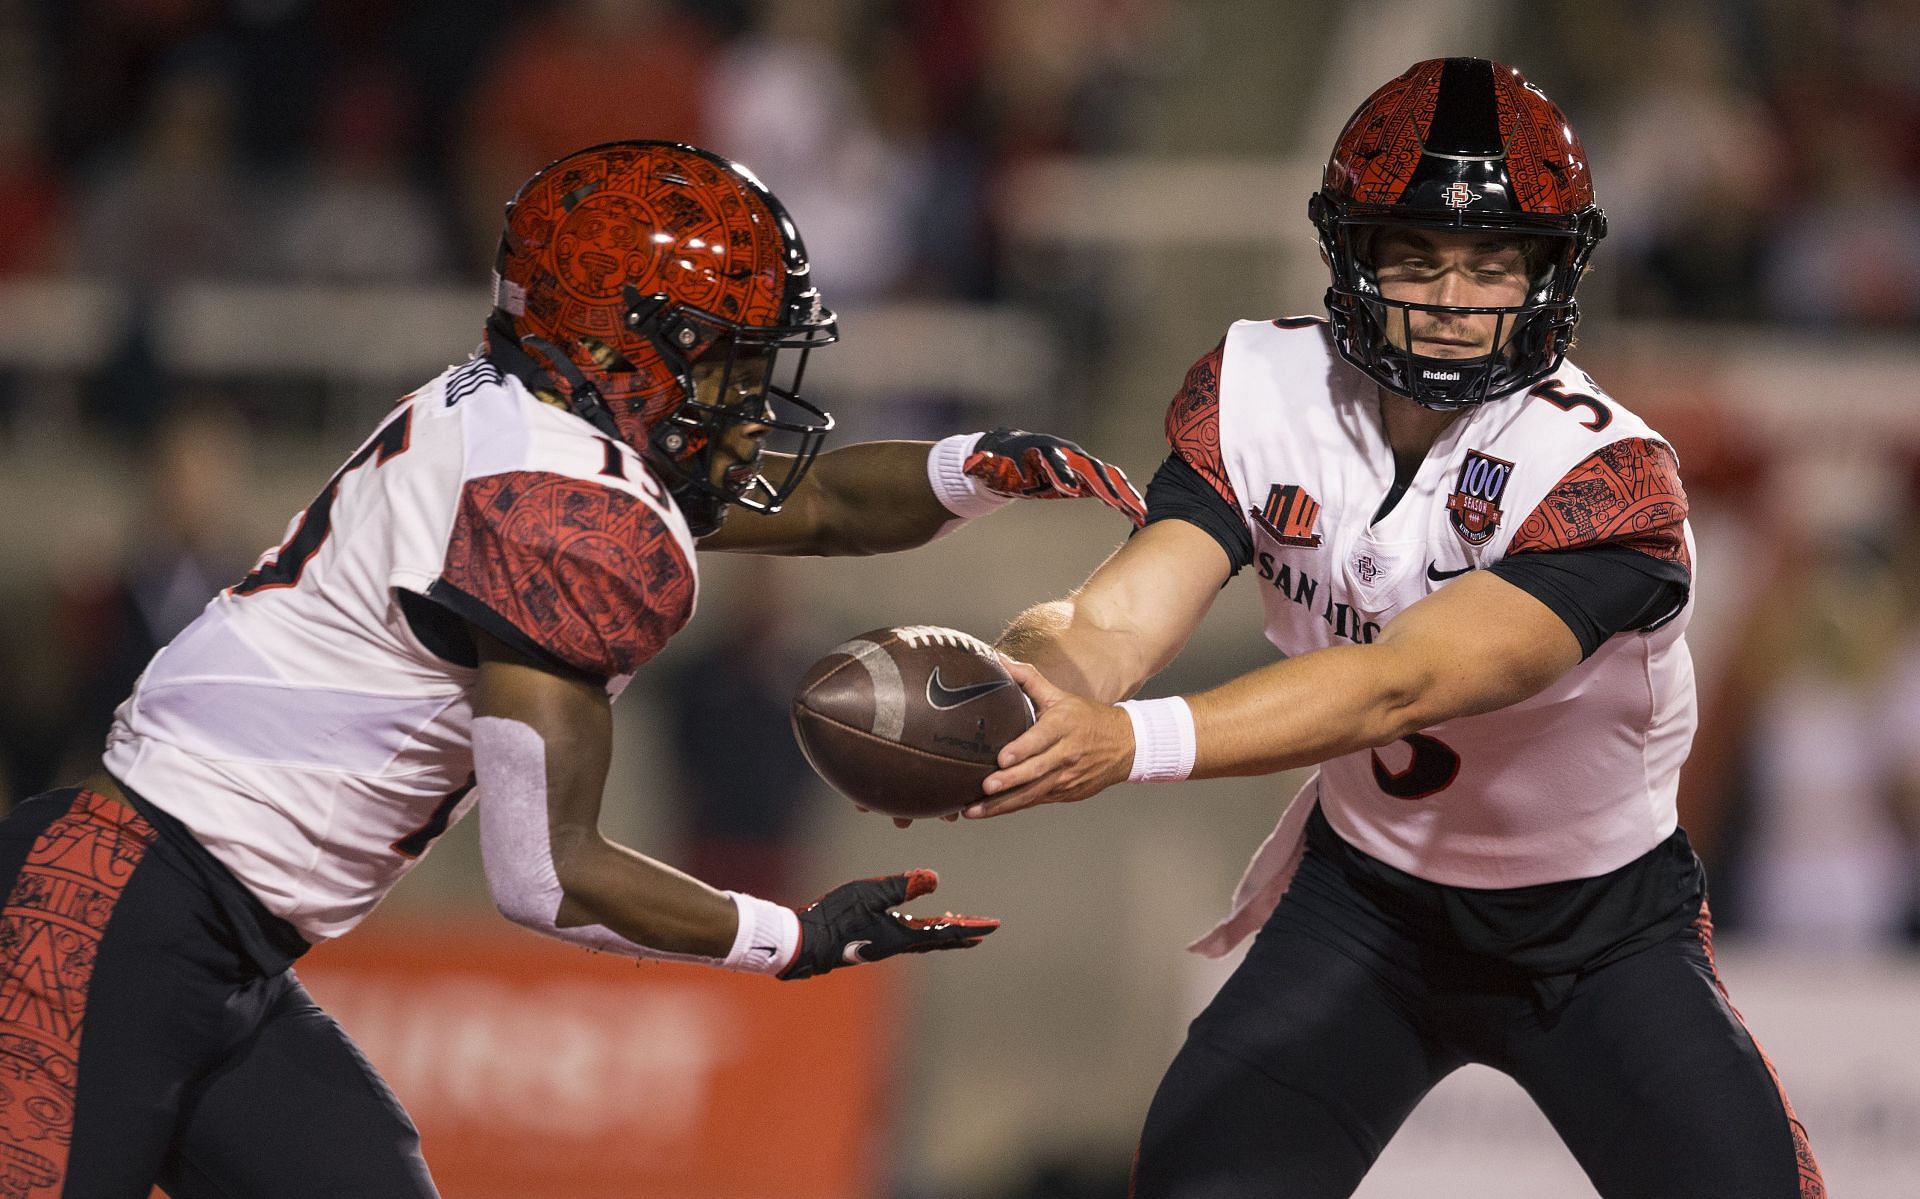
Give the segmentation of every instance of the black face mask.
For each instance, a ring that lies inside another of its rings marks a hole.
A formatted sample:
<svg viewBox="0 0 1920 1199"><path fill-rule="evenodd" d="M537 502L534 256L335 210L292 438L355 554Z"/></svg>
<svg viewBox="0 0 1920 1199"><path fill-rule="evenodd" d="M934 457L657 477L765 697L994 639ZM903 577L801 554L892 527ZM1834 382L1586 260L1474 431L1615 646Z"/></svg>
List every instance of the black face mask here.
<svg viewBox="0 0 1920 1199"><path fill-rule="evenodd" d="M1571 343L1580 312L1573 293L1605 225L1597 211L1562 228L1550 222L1488 214L1474 220L1440 220L1373 210L1354 212L1323 195L1316 195L1309 208L1333 279L1325 297L1335 346L1341 357L1387 390L1434 410L1448 411L1468 407L1526 388L1558 370ZM1504 236L1531 238L1545 247L1523 303L1509 307L1456 307L1384 299L1372 269L1361 249L1366 233L1390 226L1445 230L1478 229ZM1495 351L1473 358L1439 360L1393 346L1388 332L1399 332L1408 346L1412 313L1424 311L1496 316Z"/></svg>
<svg viewBox="0 0 1920 1199"><path fill-rule="evenodd" d="M800 395L808 353L820 342L811 333L794 339L782 331L743 330L708 339L700 362L717 362L716 395L727 402L715 404L700 403L690 362L674 362L688 397L649 432L648 459L685 508L688 498L697 497L762 513L775 513L792 496L819 453L834 424L832 416ZM778 453L776 473L768 473L759 457L731 468L716 482L713 478L714 457L737 425L764 426L766 447ZM739 389L734 382L756 366L761 372L759 384Z"/></svg>

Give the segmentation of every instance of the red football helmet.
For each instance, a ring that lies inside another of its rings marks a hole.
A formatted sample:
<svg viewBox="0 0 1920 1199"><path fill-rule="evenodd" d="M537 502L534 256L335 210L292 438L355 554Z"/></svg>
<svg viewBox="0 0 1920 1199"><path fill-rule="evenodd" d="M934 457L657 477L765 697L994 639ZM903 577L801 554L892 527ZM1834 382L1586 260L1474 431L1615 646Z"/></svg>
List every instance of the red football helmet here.
<svg viewBox="0 0 1920 1199"><path fill-rule="evenodd" d="M744 167L689 145L656 141L624 141L593 146L561 158L530 178L509 203L496 268L494 310L486 331L489 356L528 385L560 394L574 412L641 451L664 475L698 532L717 527L727 503L776 512L812 463L833 418L799 396L807 353L837 339L835 319L810 283L808 260L796 227L776 198ZM710 457L724 430L733 423L759 423L791 438L793 457L783 478L772 482L752 462L730 471L718 485L710 479ZM703 404L695 392L694 365L722 354L718 397L734 396L735 366L749 356L766 358L764 378L741 403ZM781 350L790 350L790 374L774 371Z"/></svg>
<svg viewBox="0 0 1920 1199"><path fill-rule="evenodd" d="M1559 367L1579 318L1573 292L1605 227L1582 145L1558 107L1514 68L1476 57L1423 60L1370 96L1346 123L1309 207L1333 280L1326 299L1338 352L1384 387L1436 410L1464 407L1529 386ZM1481 308L1413 304L1383 299L1367 251L1378 226L1487 230L1532 240L1529 295L1519 307ZM1494 352L1474 359L1431 359L1391 345L1386 324L1418 310L1498 314Z"/></svg>

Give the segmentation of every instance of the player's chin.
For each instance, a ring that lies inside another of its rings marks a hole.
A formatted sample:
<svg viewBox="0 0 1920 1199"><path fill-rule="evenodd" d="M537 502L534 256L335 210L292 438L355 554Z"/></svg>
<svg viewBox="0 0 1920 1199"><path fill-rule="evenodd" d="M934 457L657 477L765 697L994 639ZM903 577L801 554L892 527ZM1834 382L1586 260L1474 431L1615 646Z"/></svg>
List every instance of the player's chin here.
<svg viewBox="0 0 1920 1199"><path fill-rule="evenodd" d="M1468 359L1481 357L1489 352L1487 347L1476 343L1463 343L1452 341L1433 341L1416 338L1413 343L1413 353L1426 358L1450 360L1457 359Z"/></svg>

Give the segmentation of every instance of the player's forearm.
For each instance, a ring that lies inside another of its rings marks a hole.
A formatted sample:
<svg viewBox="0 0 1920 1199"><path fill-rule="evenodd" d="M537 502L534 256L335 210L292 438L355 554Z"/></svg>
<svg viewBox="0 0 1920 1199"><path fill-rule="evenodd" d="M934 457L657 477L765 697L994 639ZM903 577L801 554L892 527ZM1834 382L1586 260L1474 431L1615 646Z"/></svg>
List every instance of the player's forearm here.
<svg viewBox="0 0 1920 1199"><path fill-rule="evenodd" d="M1388 645L1335 646L1269 665L1186 699L1193 715L1197 751L1192 778L1258 775L1315 764L1362 749L1381 746L1449 717L1433 706L1433 675L1419 660Z"/></svg>
<svg viewBox="0 0 1920 1199"><path fill-rule="evenodd" d="M1174 781L1195 777L1254 776L1316 763L1372 745L1382 745L1428 724L1423 700L1431 691L1427 671L1402 650L1376 645L1327 649L1266 667L1202 694L1116 706L1067 691L1043 673L1020 665L1009 669L1042 711L1037 723L1001 751L997 770L982 783L986 799L966 809L969 817L987 818L1039 804L1075 802L1122 781Z"/></svg>
<svg viewBox="0 0 1920 1199"><path fill-rule="evenodd" d="M1439 639L1414 633L1365 645L1331 647L1278 662L1187 699L1194 717L1197 752L1193 777L1253 775L1314 764L1362 749L1378 747L1444 722L1500 709L1534 695L1580 661L1572 636L1507 655L1499 645L1464 646L1458 638ZM1426 613L1407 623L1424 622Z"/></svg>
<svg viewBox="0 0 1920 1199"><path fill-rule="evenodd" d="M736 906L726 894L664 864L593 834L557 834L553 850L563 898L555 924L561 928L601 925L637 945L668 953L724 959L734 942L739 921Z"/></svg>
<svg viewBox="0 0 1920 1199"><path fill-rule="evenodd" d="M1450 584L1397 616L1373 643L1325 648L1262 668L1188 700L1194 720L1197 777L1255 774L1312 764L1390 742L1441 723L1508 707L1540 692L1580 663L1582 649L1567 625L1544 604L1488 572Z"/></svg>
<svg viewBox="0 0 1920 1199"><path fill-rule="evenodd" d="M996 645L1006 655L1033 665L1064 690L1101 702L1116 702L1132 695L1176 656L1182 644L1144 636L1142 631L1096 605L1067 598L1031 607L1012 620Z"/></svg>
<svg viewBox="0 0 1920 1199"><path fill-rule="evenodd" d="M1206 614L1231 564L1207 534L1181 521L1168 520L1148 525L1128 540L1071 597L1034 606L1017 616L1000 638L999 647L1010 656L1036 667L1044 677L1068 692L1105 704L1128 698L1180 653Z"/></svg>
<svg viewBox="0 0 1920 1199"><path fill-rule="evenodd" d="M862 556L910 549L927 543L956 517L934 495L928 480L927 463L931 442L891 441L855 444L819 457L795 501L801 505L805 523L801 544L790 553L825 556Z"/></svg>

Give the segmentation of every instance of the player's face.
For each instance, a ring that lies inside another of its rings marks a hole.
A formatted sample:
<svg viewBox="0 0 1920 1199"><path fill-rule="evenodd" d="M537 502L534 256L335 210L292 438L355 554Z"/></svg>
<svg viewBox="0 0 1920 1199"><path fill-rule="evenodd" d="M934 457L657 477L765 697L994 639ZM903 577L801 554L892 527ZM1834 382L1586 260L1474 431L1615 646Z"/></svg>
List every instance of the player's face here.
<svg viewBox="0 0 1920 1199"><path fill-rule="evenodd" d="M1530 290L1525 255L1517 239L1491 237L1485 232L1390 229L1382 232L1371 254L1382 297L1411 303L1464 307L1513 307L1522 304ZM1418 310L1388 310L1387 339L1396 348L1430 358L1473 358L1495 350L1496 326L1502 345L1513 330L1515 320L1492 313L1463 314Z"/></svg>
<svg viewBox="0 0 1920 1199"><path fill-rule="evenodd" d="M729 372L724 353L711 356L718 361L704 360L695 364L692 371L697 401L705 406L729 409L745 409L754 415L765 415L768 355L743 351L735 357ZM725 423L710 462L709 482L717 486L746 482L755 470L770 426L750 417Z"/></svg>

